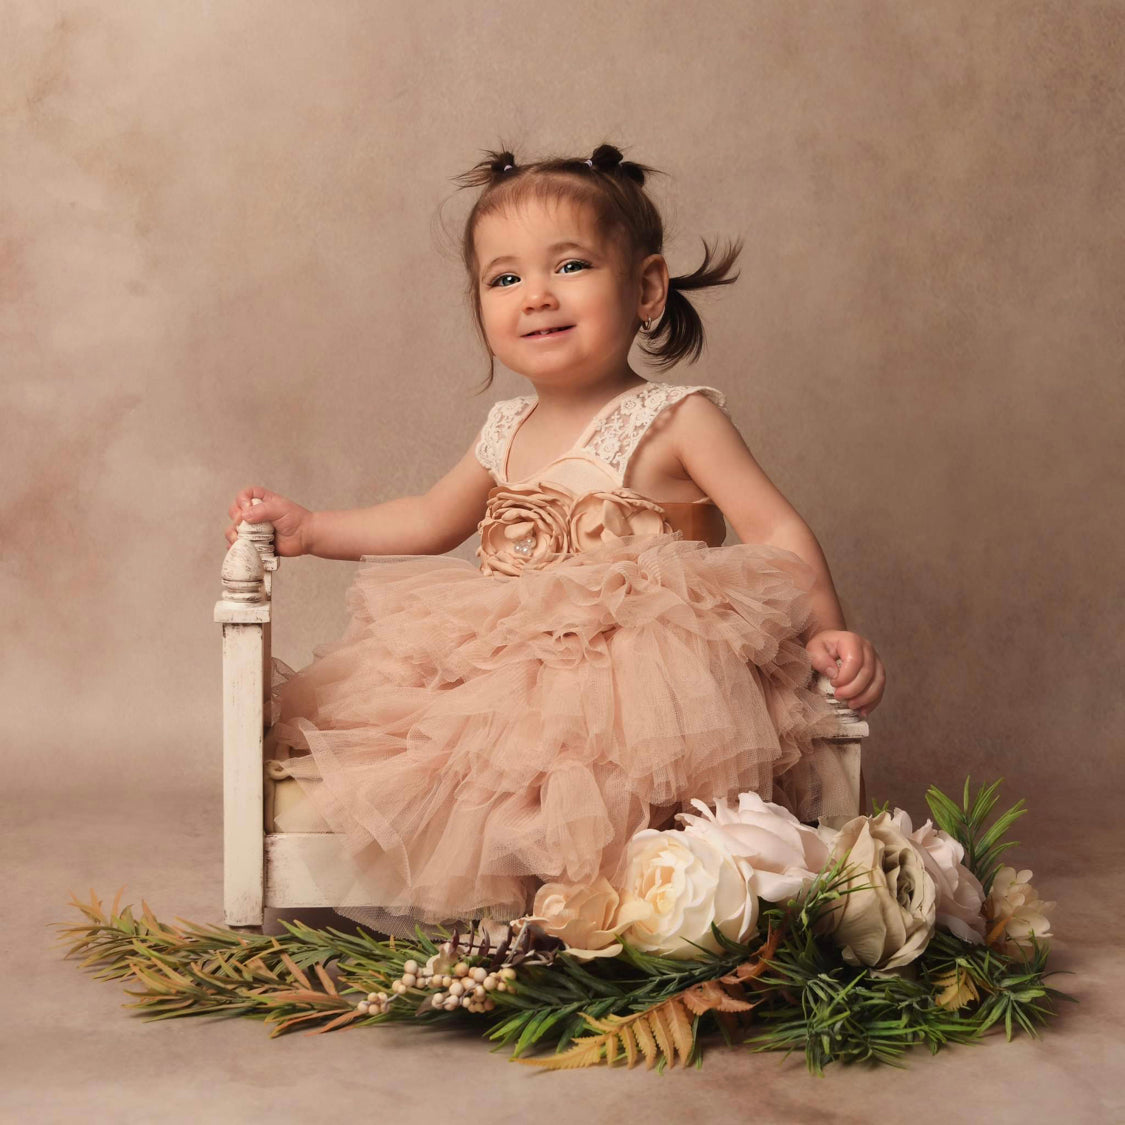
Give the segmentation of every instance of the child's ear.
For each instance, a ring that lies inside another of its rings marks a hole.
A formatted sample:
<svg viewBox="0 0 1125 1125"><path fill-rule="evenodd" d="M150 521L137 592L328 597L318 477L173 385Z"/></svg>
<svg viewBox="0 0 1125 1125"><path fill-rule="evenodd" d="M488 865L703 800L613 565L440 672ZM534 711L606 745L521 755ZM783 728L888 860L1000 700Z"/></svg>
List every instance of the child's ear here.
<svg viewBox="0 0 1125 1125"><path fill-rule="evenodd" d="M650 317L657 318L662 314L667 297L669 285L669 273L666 261L662 254L652 254L643 259L639 268L641 292L638 313L642 320Z"/></svg>

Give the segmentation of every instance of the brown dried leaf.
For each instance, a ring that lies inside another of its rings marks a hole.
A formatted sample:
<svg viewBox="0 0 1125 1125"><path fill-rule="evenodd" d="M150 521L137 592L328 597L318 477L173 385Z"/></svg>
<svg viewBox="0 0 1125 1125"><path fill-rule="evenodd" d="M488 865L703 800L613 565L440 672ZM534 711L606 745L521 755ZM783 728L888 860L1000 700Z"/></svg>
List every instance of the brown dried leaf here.
<svg viewBox="0 0 1125 1125"><path fill-rule="evenodd" d="M314 969L324 988L327 993L332 996L337 996L338 992L334 983L329 975L320 963L314 963Z"/></svg>
<svg viewBox="0 0 1125 1125"><path fill-rule="evenodd" d="M350 1023L362 1015L357 1009L351 1009L320 1027L309 1030L304 1034L309 1035L315 1035L330 1031Z"/></svg>
<svg viewBox="0 0 1125 1125"><path fill-rule="evenodd" d="M690 987L680 994L680 998L688 1009L695 1015L701 1015L711 1010L726 1012L746 1011L754 1007L753 1003L736 999L723 989L717 980L701 982Z"/></svg>
<svg viewBox="0 0 1125 1125"><path fill-rule="evenodd" d="M292 977L307 990L312 990L312 985L308 978L287 953L283 951L280 954L280 959L286 967Z"/></svg>

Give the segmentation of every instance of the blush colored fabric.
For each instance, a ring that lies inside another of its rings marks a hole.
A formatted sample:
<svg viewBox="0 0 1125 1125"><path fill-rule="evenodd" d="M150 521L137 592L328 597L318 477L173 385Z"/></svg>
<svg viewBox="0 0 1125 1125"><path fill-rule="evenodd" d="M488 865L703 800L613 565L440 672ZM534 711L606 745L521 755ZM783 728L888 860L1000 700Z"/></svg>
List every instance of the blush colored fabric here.
<svg viewBox="0 0 1125 1125"><path fill-rule="evenodd" d="M507 920L526 912L540 883L619 878L626 842L640 828L665 826L693 797L708 801L750 790L786 804L804 818L841 811L846 795L822 784L813 768L815 739L834 728L830 708L815 690L800 634L807 622L811 570L790 552L759 545L708 546L721 540L722 514L709 502L662 504L623 487L631 448L614 469L613 454L640 441L633 424L617 426L606 460L571 451L529 482L510 483L502 474L512 434L526 411L505 409L513 400L495 406L481 434L497 485L482 525L482 566L440 555L365 558L348 593L349 625L340 641L317 649L314 661L298 674L283 668L270 742L338 838L313 876L345 913L386 933L409 934L419 924L489 917ZM651 425L653 400L678 401L684 389L650 384L640 416ZM576 488L575 462L594 487ZM624 395L599 415L609 422Z"/></svg>

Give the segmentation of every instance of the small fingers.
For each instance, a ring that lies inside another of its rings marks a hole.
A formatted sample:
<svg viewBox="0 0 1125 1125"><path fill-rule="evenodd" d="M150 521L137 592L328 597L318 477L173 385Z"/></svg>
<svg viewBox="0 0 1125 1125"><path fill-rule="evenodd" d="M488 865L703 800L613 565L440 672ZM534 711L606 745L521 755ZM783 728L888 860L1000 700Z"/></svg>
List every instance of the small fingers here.
<svg viewBox="0 0 1125 1125"><path fill-rule="evenodd" d="M865 690L849 701L849 706L864 716L877 706L882 697L885 687L886 677L884 668L881 662L878 662L870 684Z"/></svg>
<svg viewBox="0 0 1125 1125"><path fill-rule="evenodd" d="M255 499L265 502L270 495L268 491L260 486L252 486L239 492L228 509L228 514L236 523L243 518L245 512L254 506L253 502Z"/></svg>
<svg viewBox="0 0 1125 1125"><path fill-rule="evenodd" d="M857 690L856 683L868 668L873 665L874 651L868 643L859 638L845 637L839 643L840 668L835 680L835 690L837 697L852 695Z"/></svg>

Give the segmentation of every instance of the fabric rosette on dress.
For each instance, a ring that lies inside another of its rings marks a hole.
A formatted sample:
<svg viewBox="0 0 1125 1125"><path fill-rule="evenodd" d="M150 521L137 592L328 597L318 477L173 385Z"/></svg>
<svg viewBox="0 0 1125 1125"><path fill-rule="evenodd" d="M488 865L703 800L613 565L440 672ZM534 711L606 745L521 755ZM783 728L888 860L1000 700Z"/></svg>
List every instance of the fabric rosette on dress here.
<svg viewBox="0 0 1125 1125"><path fill-rule="evenodd" d="M490 491L485 515L478 527L482 541L477 549L483 573L516 576L526 569L538 569L575 552L585 552L602 543L617 542L632 535L672 534L672 529L660 505L629 489L597 490L580 496L559 485L540 483L529 486L498 485Z"/></svg>

